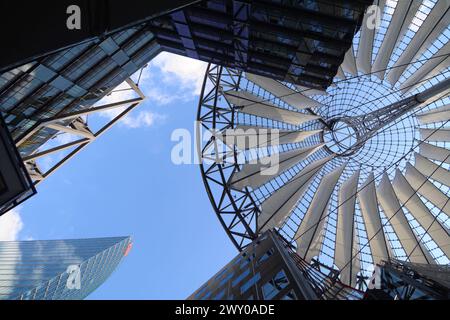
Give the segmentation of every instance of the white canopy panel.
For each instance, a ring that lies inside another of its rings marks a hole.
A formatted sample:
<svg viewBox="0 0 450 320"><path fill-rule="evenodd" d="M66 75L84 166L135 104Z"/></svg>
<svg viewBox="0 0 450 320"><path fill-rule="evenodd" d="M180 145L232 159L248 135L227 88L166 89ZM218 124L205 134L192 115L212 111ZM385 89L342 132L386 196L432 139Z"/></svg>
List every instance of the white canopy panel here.
<svg viewBox="0 0 450 320"><path fill-rule="evenodd" d="M386 216L390 221L392 227L407 255L410 258L411 262L418 263L434 263L434 260L427 250L423 251L421 246L418 245L419 240L413 232L404 213L387 174L385 172L377 188L377 198Z"/></svg>
<svg viewBox="0 0 450 320"><path fill-rule="evenodd" d="M326 91L317 89L309 88L299 85L295 85L296 87L299 91L302 94L309 97L317 95L321 96L325 95L329 95L328 94Z"/></svg>
<svg viewBox="0 0 450 320"><path fill-rule="evenodd" d="M387 77L388 81L393 85L397 82L402 74L411 62L421 56L431 45L435 40L448 26L450 19L450 1L437 1L433 8L424 21L412 39L393 66Z"/></svg>
<svg viewBox="0 0 450 320"><path fill-rule="evenodd" d="M279 108L262 105L261 106L255 105L249 105L251 106L246 106L241 109L240 112L257 116L264 118L270 119L287 123L297 126L303 123L311 121L319 118L320 117L297 112L291 111Z"/></svg>
<svg viewBox="0 0 450 320"><path fill-rule="evenodd" d="M261 213L258 217L258 229L262 232L272 228L280 226L291 213L294 210L297 203L318 171L322 168L324 164L331 160L334 156L330 156L314 162L308 165L289 181L275 192L262 203Z"/></svg>
<svg viewBox="0 0 450 320"><path fill-rule="evenodd" d="M295 108L299 109L299 110L307 108L317 107L323 105L317 101L290 88L275 80L261 76L255 75L247 72L247 79L253 82L264 89L270 92L283 101Z"/></svg>
<svg viewBox="0 0 450 320"><path fill-rule="evenodd" d="M415 165L416 169L424 175L433 179L445 185L450 187L450 171L445 169L415 152Z"/></svg>
<svg viewBox="0 0 450 320"><path fill-rule="evenodd" d="M345 168L345 164L344 164L332 172L326 175L322 178L308 209L296 233L295 237L297 244L297 252L301 257L306 258L311 245L315 242L320 235L320 231L319 227L324 224L319 223L325 214L332 193L342 173Z"/></svg>
<svg viewBox="0 0 450 320"><path fill-rule="evenodd" d="M406 179L413 189L427 199L443 212L450 216L450 198L437 188L434 184L429 181L427 177L422 174L414 167L409 163L407 163L405 175Z"/></svg>
<svg viewBox="0 0 450 320"><path fill-rule="evenodd" d="M237 91L235 90L231 90L224 93L225 98L228 102L237 106L259 105L264 106L268 106L276 108L277 106L270 101L271 100L264 99L261 97L259 97L248 91L243 90Z"/></svg>
<svg viewBox="0 0 450 320"><path fill-rule="evenodd" d="M393 187L397 196L400 201L408 210L411 214L426 231L434 241L449 258L450 256L450 245L448 232L439 224L423 202L399 170L397 169L396 175L393 182Z"/></svg>
<svg viewBox="0 0 450 320"><path fill-rule="evenodd" d="M228 102L237 106L242 106L241 112L278 121L289 123L295 125L299 125L306 122L320 118L318 116L310 115L279 108L272 103L264 100L262 98L258 97L247 91L229 91L223 94Z"/></svg>
<svg viewBox="0 0 450 320"><path fill-rule="evenodd" d="M346 78L345 74L341 66L340 65L337 71L336 77L337 77L342 80L345 80Z"/></svg>
<svg viewBox="0 0 450 320"><path fill-rule="evenodd" d="M450 104L447 104L447 105L425 112L418 114L417 117L419 123L423 125L428 124L442 122L450 120Z"/></svg>
<svg viewBox="0 0 450 320"><path fill-rule="evenodd" d="M235 145L241 150L246 150L271 146L276 146L286 144L297 143L303 141L308 138L321 132L323 130L297 131L279 130L254 126L239 125L235 127L237 128L225 130L221 135L217 135L218 138L231 147Z"/></svg>
<svg viewBox="0 0 450 320"><path fill-rule="evenodd" d="M430 144L426 143L422 143L421 142L419 154L429 159L450 164L450 150Z"/></svg>
<svg viewBox="0 0 450 320"><path fill-rule="evenodd" d="M433 129L419 129L422 141L441 142L450 142L450 129L437 129L439 130Z"/></svg>
<svg viewBox="0 0 450 320"><path fill-rule="evenodd" d="M342 65L341 64L343 71L344 71L353 75L353 76L357 76L358 73L356 63L355 57L353 51L353 47L349 47L351 48L346 52Z"/></svg>
<svg viewBox="0 0 450 320"><path fill-rule="evenodd" d="M343 183L339 191L338 206L338 214L336 236L334 258L334 262L340 271L341 278L340 278L343 283L351 285L355 281L352 270L354 266L353 263L348 263L352 258L354 249L353 246L355 236L354 221L354 217L357 189L358 187L359 171L356 171L348 180Z"/></svg>
<svg viewBox="0 0 450 320"><path fill-rule="evenodd" d="M256 163L252 163L244 164L241 170L233 175L231 181L232 187L240 190L244 189L247 185L255 189L259 187L288 169L305 159L318 150L323 147L324 144L319 144L311 147L300 149L296 149L278 154L278 160L274 163L275 158L269 156L261 159Z"/></svg>
<svg viewBox="0 0 450 320"><path fill-rule="evenodd" d="M358 198L362 215L363 217L366 230L369 241L374 263L378 263L382 260L386 260L389 257L387 244L385 239L378 207L375 185L375 180L372 172L359 190L358 194Z"/></svg>
<svg viewBox="0 0 450 320"><path fill-rule="evenodd" d="M305 258L305 260L310 261L315 257L319 256L324 238L325 232L324 228L327 218L323 218L323 219L319 221L317 228L317 232L311 243L310 247ZM328 208L329 204L327 203L326 207L323 212L328 212Z"/></svg>
<svg viewBox="0 0 450 320"><path fill-rule="evenodd" d="M372 24L375 22L376 16L375 12L368 12L368 14L365 14L360 30L360 37L357 54L356 61L357 67L359 71L365 74L371 73L372 67L372 56L374 40L376 28L372 27ZM383 13L386 0L375 0L373 4L377 5L378 9L381 14Z"/></svg>
<svg viewBox="0 0 450 320"><path fill-rule="evenodd" d="M446 69L450 64L450 57L449 59L450 51L450 42L449 42L440 49L428 60L406 80L401 84L400 88L403 92L407 92L415 88L420 85L422 80L428 79L434 76L440 72Z"/></svg>
<svg viewBox="0 0 450 320"><path fill-rule="evenodd" d="M408 1L402 0L398 1L393 14L386 33L371 70L376 72L375 74L378 78L383 79L391 56L394 49L399 40L403 38L422 1L420 0L410 0Z"/></svg>

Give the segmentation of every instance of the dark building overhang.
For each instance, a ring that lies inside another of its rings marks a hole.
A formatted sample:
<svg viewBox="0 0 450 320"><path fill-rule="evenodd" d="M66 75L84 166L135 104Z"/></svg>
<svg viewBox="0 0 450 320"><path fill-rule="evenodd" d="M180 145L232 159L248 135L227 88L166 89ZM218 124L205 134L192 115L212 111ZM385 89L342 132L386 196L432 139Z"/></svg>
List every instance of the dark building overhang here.
<svg viewBox="0 0 450 320"><path fill-rule="evenodd" d="M10 210L36 193L35 189L19 154L0 113L0 195L0 216Z"/></svg>
<svg viewBox="0 0 450 320"><path fill-rule="evenodd" d="M124 1L106 0L96 0L92 1L80 0L60 0L56 1L46 0L36 1L8 0L0 2L0 17L2 24L0 34L3 44L0 53L0 72L4 72L13 68L53 53L69 48L74 45L97 38L104 38L116 32L143 22L149 19L169 13L182 7L200 1L198 0L175 0L153 1L131 0ZM71 16L67 12L69 7L74 5L79 6L81 15L81 29L68 30L67 25L67 19Z"/></svg>
<svg viewBox="0 0 450 320"><path fill-rule="evenodd" d="M186 7L182 10L149 21L149 27L165 50L221 65L270 77L278 80L291 82L312 88L325 89L331 84L346 53L351 47L354 35L359 30L365 10L372 2L371 0L351 1L343 0L337 1L319 0L311 2L274 1L266 0L252 1L216 0L214 1L204 1Z"/></svg>

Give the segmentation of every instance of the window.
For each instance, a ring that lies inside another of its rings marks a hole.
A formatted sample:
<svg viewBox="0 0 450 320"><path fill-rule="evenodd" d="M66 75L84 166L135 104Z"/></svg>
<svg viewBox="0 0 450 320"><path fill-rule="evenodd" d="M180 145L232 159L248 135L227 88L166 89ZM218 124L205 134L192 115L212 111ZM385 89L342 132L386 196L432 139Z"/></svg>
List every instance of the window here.
<svg viewBox="0 0 450 320"><path fill-rule="evenodd" d="M206 290L208 286L207 285L206 283L204 286L203 284L203 288L202 286L195 295L195 298L198 299Z"/></svg>
<svg viewBox="0 0 450 320"><path fill-rule="evenodd" d="M224 289L216 295L213 299L214 300L221 300L223 299L225 295L225 291L227 290Z"/></svg>
<svg viewBox="0 0 450 320"><path fill-rule="evenodd" d="M284 271L285 270L282 270L276 274L275 277L268 282L262 286L263 295L265 300L270 300L274 298L278 293L289 285L289 281Z"/></svg>
<svg viewBox="0 0 450 320"><path fill-rule="evenodd" d="M215 280L219 280L228 270L229 269L225 268L219 272L215 277Z"/></svg>
<svg viewBox="0 0 450 320"><path fill-rule="evenodd" d="M203 298L200 299L202 300L207 300L211 295L211 291L207 292Z"/></svg>
<svg viewBox="0 0 450 320"><path fill-rule="evenodd" d="M233 277L234 273L235 272L233 272L229 274L219 283L219 287L223 286L226 283Z"/></svg>
<svg viewBox="0 0 450 320"><path fill-rule="evenodd" d="M259 265L266 261L271 256L274 254L274 249L272 248L269 250L262 256L258 259L257 265Z"/></svg>
<svg viewBox="0 0 450 320"><path fill-rule="evenodd" d="M248 269L245 270L245 271L240 274L237 278L233 280L232 285L233 287L240 283L240 282L250 274L250 270Z"/></svg>
<svg viewBox="0 0 450 320"><path fill-rule="evenodd" d="M258 273L251 278L240 288L241 294L244 294L247 290L258 282L261 278L260 273Z"/></svg>
<svg viewBox="0 0 450 320"><path fill-rule="evenodd" d="M286 294L286 295L281 298L281 300L295 300L297 299L294 291L292 290L290 291Z"/></svg>

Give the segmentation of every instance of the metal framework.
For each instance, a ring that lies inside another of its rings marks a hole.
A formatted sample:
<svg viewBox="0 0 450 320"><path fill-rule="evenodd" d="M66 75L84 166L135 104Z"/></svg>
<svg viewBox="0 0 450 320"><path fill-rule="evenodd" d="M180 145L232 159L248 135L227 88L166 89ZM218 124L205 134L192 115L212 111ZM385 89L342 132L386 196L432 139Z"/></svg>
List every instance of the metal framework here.
<svg viewBox="0 0 450 320"><path fill-rule="evenodd" d="M29 154L21 155L30 176L33 180L34 184L37 185L46 179L65 163L111 128L115 124L137 107L141 103L145 100L145 95L131 78L125 80L131 89L138 97L129 99L92 107L78 111L58 115L40 122L30 131L16 143L17 148L27 143L27 139L43 128L50 128L56 131L54 137L60 134L70 134L77 137L77 140L46 148L46 143ZM106 111L125 108L124 110L97 130L91 129L87 121L87 116ZM37 160L68 149L73 149L59 161L51 167L44 171L38 165Z"/></svg>
<svg viewBox="0 0 450 320"><path fill-rule="evenodd" d="M331 82L344 57L346 51L350 48L354 34L359 28L362 21L364 11L372 0L351 1L343 0L338 1L318 0L310 2L275 1L262 0L252 1L228 0L216 0L214 1L203 1L166 16L153 19L149 24L149 28L156 36L158 42L164 50L232 68L322 89L326 88Z"/></svg>
<svg viewBox="0 0 450 320"><path fill-rule="evenodd" d="M342 280L354 287L365 288L373 266L381 259L394 258L417 263L444 264L449 262L450 190L450 138L448 126L450 116L448 40L450 36L448 23L450 4L441 2L425 3L419 6L409 6L403 1L382 6L382 27L372 31L364 23L331 86L325 91L305 87L227 68L210 65L206 73L198 113L199 127L211 131L209 138L198 142L202 160L201 171L210 200L223 226L237 248L241 249L268 227L274 227L288 240L294 242L301 259L324 264L341 273ZM247 138L263 135L262 130L279 129L279 141L271 145L251 142L251 146L243 148L224 139L227 129L255 129L256 133L240 134ZM268 155L279 154L280 167L279 173L263 177L259 172ZM399 36L392 49L387 45L394 34ZM265 157L251 152L264 148ZM369 53L379 59L369 60Z"/></svg>
<svg viewBox="0 0 450 320"><path fill-rule="evenodd" d="M450 268L448 265L434 266L410 263L393 259L381 263L377 268L372 279L370 288L366 293L365 299L384 299L407 300L448 300L450 297L450 282L449 284Z"/></svg>
<svg viewBox="0 0 450 320"><path fill-rule="evenodd" d="M258 210L250 193L247 189L243 191L234 190L229 187L230 172L236 172L239 166L235 163L225 164L215 160L228 158L230 151L234 154L234 149L221 154L216 153L218 141L213 137L203 146L200 142L200 131L205 129L211 132L225 130L234 126L235 111L232 106L226 103L220 103L219 98L220 92L238 88L240 79L242 73L223 67L209 64L205 75L197 117L198 124L197 141L199 156L201 160L209 159L210 163L202 161L200 165L202 177L210 200L219 219L235 246L239 249L245 248L249 244L257 237L256 231L256 217ZM215 193L218 187L221 193Z"/></svg>

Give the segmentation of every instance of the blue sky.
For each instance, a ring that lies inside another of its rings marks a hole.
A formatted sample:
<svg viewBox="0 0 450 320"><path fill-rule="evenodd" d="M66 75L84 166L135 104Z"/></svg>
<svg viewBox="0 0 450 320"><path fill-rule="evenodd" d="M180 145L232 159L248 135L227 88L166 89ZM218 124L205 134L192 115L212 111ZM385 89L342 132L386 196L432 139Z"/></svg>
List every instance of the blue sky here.
<svg viewBox="0 0 450 320"><path fill-rule="evenodd" d="M186 128L192 132L198 104L198 95L206 65L200 62L169 54L163 53L152 61L144 74L141 87L148 98L124 120L86 148L38 187L38 194L17 209L0 218L0 240L14 240L76 238L131 235L134 241L134 248L109 279L88 298L93 299L184 299L234 257L237 253L215 215L205 192L198 165L174 165L171 160L171 150L175 143L170 140L172 131L178 128ZM109 115L98 116L97 121Z"/></svg>

